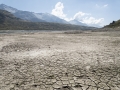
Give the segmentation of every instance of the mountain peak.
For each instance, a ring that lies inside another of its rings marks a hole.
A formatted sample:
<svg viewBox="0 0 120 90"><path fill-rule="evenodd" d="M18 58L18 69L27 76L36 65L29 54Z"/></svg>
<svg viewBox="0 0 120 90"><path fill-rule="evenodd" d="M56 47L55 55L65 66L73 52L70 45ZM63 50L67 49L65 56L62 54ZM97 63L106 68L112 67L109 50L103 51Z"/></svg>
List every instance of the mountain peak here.
<svg viewBox="0 0 120 90"><path fill-rule="evenodd" d="M6 7L8 5L2 4L0 4L0 6Z"/></svg>
<svg viewBox="0 0 120 90"><path fill-rule="evenodd" d="M8 6L4 4L0 4L0 9L5 10L12 13L16 13L18 10L12 7Z"/></svg>

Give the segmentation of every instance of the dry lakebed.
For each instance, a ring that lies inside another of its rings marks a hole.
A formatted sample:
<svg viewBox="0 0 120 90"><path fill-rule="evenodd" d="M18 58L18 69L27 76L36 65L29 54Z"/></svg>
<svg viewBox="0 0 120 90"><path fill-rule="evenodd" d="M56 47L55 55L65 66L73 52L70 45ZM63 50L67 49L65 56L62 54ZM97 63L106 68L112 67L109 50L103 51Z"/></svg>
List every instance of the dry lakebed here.
<svg viewBox="0 0 120 90"><path fill-rule="evenodd" d="M94 32L87 31L79 33L51 32L42 32L26 33L28 32L22 33L1 33L0 36L0 90L120 90L120 31L100 32Z"/></svg>

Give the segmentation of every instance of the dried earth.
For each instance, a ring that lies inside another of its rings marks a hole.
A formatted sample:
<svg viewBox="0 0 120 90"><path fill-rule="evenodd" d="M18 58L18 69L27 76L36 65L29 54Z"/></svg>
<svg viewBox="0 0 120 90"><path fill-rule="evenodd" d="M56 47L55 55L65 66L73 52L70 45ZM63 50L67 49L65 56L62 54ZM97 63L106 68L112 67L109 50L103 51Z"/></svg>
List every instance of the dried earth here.
<svg viewBox="0 0 120 90"><path fill-rule="evenodd" d="M52 32L30 33L23 33L17 34L19 33L7 34L0 34L0 90L120 90L120 31L112 31L110 32L86 32L75 34L68 34L56 32Z"/></svg>

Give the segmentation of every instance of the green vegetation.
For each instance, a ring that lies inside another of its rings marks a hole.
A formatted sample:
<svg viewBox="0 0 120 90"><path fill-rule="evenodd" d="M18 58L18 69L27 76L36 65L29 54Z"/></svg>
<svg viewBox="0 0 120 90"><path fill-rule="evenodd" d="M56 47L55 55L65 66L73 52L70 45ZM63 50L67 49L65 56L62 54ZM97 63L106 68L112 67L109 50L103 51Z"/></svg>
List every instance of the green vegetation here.
<svg viewBox="0 0 120 90"><path fill-rule="evenodd" d="M105 26L105 28L119 28L120 26L120 20L116 21L114 21L108 25Z"/></svg>
<svg viewBox="0 0 120 90"><path fill-rule="evenodd" d="M94 27L88 27L75 25L67 24L54 23L42 22L31 22L19 19L20 18L17 18L14 16L9 12L4 10L0 10L0 30L87 30L94 29Z"/></svg>

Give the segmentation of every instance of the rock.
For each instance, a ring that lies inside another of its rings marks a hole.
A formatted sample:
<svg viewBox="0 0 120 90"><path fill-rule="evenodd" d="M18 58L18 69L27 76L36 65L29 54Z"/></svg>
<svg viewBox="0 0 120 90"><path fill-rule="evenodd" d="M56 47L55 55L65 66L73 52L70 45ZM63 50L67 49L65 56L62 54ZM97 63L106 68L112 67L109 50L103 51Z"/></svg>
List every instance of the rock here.
<svg viewBox="0 0 120 90"><path fill-rule="evenodd" d="M63 87L56 90L75 90L69 86L65 86Z"/></svg>

